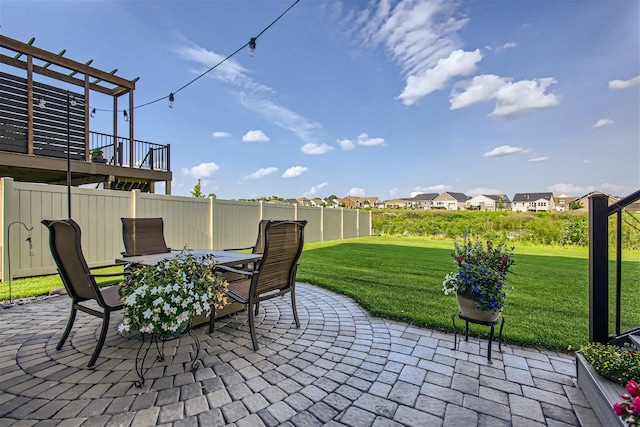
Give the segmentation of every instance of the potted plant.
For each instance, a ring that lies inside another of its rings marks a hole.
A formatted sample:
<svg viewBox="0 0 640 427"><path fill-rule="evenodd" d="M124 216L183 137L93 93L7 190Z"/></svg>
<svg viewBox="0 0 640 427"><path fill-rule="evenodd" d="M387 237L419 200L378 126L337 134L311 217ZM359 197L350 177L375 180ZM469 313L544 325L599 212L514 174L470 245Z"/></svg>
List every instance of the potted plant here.
<svg viewBox="0 0 640 427"><path fill-rule="evenodd" d="M466 317L486 322L496 321L500 316L505 303L505 286L508 276L514 263L513 254L514 247L509 248L504 243L494 244L490 239L484 244L478 241L472 243L465 233L463 244L454 241L455 250L452 254L453 261L457 267L457 271L447 274L443 283L443 290L446 295L455 293L461 314Z"/></svg>
<svg viewBox="0 0 640 427"><path fill-rule="evenodd" d="M101 148L99 147L95 147L97 148L93 148L90 152L91 156L91 160L94 162L98 162L102 163L106 162L103 156L103 152Z"/></svg>
<svg viewBox="0 0 640 427"><path fill-rule="evenodd" d="M120 295L124 302L123 321L119 327L119 332L129 332L136 329L143 333L152 333L162 337L168 337L184 332L195 315L210 315L212 308L219 309L223 308L227 300L226 291L228 284L220 272L215 271L215 264L219 263L213 256L195 257L184 248L180 253L155 265L136 268L126 278L120 289Z"/></svg>

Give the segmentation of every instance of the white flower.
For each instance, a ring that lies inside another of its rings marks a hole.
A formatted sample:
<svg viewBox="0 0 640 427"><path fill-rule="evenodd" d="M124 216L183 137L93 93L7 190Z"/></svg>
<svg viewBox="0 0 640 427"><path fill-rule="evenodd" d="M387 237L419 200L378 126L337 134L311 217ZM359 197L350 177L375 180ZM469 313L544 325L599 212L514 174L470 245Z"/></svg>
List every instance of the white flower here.
<svg viewBox="0 0 640 427"><path fill-rule="evenodd" d="M147 310L143 312L143 315L144 319L150 319L153 313L151 309L149 307Z"/></svg>
<svg viewBox="0 0 640 427"><path fill-rule="evenodd" d="M157 295L159 292L160 291L159 287L155 286L151 289L151 294L153 295Z"/></svg>
<svg viewBox="0 0 640 427"><path fill-rule="evenodd" d="M153 305L156 306L158 306L163 303L163 301L162 297L158 297L157 299L153 301Z"/></svg>
<svg viewBox="0 0 640 427"><path fill-rule="evenodd" d="M130 328L130 325L127 323L124 322L119 325L118 330L120 333L125 332L129 332Z"/></svg>
<svg viewBox="0 0 640 427"><path fill-rule="evenodd" d="M134 306L136 303L137 297L135 293L133 293L127 297L125 301L125 304L128 306Z"/></svg>
<svg viewBox="0 0 640 427"><path fill-rule="evenodd" d="M176 283L173 286L173 290L176 292L180 290L180 285Z"/></svg>

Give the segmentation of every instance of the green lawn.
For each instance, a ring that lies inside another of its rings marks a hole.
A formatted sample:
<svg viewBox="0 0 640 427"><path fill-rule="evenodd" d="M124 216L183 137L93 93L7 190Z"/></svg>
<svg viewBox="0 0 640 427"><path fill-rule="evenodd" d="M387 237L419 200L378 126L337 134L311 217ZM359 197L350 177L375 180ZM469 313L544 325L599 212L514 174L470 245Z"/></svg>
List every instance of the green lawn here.
<svg viewBox="0 0 640 427"><path fill-rule="evenodd" d="M373 314L439 330L452 331L451 314L458 310L455 296L445 296L442 291L442 282L446 274L456 268L450 257L453 248L452 241L433 240L425 238L375 236L350 240L305 244L297 280L315 284L352 297ZM506 305L503 312L505 319L504 337L507 342L559 350L575 349L588 342L588 252L586 248L557 248L545 246L522 246L515 249L515 264L509 285ZM640 325L640 315L636 307L640 306L640 292L626 291L622 306L632 313L623 318L622 330ZM629 260L624 262L623 273L627 289L637 285L637 279L640 275L640 253L624 254ZM481 335L488 335L488 328L472 325L471 331Z"/></svg>
<svg viewBox="0 0 640 427"><path fill-rule="evenodd" d="M452 331L451 315L457 310L456 297L443 295L442 284L445 275L456 268L450 256L453 249L452 240L436 240L420 237L372 237L306 244L298 272L298 281L315 284L352 297L374 315L401 320L438 330ZM510 343L560 350L576 349L588 342L588 252L586 248L572 248L520 245L515 248L515 263L510 280L506 304L503 313L505 320L504 339ZM640 271L640 252L624 252L622 305L623 309L622 330L640 325L640 293L637 288ZM47 294L51 288L63 286L57 275L37 278L13 280L13 298ZM486 336L489 328L472 325L472 333ZM8 300L8 285L0 288L0 300ZM610 317L612 332L614 317L612 313ZM613 292L609 306L613 308ZM610 266L612 277L615 269Z"/></svg>

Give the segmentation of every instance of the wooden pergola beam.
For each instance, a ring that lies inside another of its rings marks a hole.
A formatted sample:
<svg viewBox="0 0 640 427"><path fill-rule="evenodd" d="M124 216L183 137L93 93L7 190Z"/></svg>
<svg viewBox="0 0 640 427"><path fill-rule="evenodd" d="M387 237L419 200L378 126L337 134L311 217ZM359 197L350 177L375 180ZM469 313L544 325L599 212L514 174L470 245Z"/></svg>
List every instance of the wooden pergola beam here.
<svg viewBox="0 0 640 427"><path fill-rule="evenodd" d="M0 46L14 51L20 54L29 55L40 60L65 68L71 71L79 72L104 81L119 87L111 90L117 93L135 89L135 83L129 80L111 74L76 61L56 55L56 54L10 38L0 34ZM43 67L36 67L34 64L34 72L41 74L41 70L47 70ZM23 63L18 57L12 58L8 58Z"/></svg>

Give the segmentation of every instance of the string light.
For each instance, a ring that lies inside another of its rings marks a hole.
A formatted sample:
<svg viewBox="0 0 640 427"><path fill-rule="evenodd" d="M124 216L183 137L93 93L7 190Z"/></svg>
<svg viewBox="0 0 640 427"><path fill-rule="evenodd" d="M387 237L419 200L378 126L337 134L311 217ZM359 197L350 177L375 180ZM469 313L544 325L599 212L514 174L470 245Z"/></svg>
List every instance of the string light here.
<svg viewBox="0 0 640 427"><path fill-rule="evenodd" d="M123 114L125 122L129 122L129 117L126 110L123 110Z"/></svg>
<svg viewBox="0 0 640 427"><path fill-rule="evenodd" d="M90 114L90 117L93 118L95 117L96 113L96 108L93 108Z"/></svg>
<svg viewBox="0 0 640 427"><path fill-rule="evenodd" d="M249 42L246 43L240 47L235 51L219 62L178 89L172 92L168 95L134 107L132 108L141 108L158 102L167 99L170 108L173 108L175 103L175 94L186 88L231 58L240 51L249 45L249 56L255 56L256 43L257 39L294 7L300 0L295 0L291 5L257 35L255 37L251 37ZM124 110L125 120L128 121L126 110Z"/></svg>
<svg viewBox="0 0 640 427"><path fill-rule="evenodd" d="M39 107L41 108L45 108L46 101L42 98L40 98L39 101Z"/></svg>

